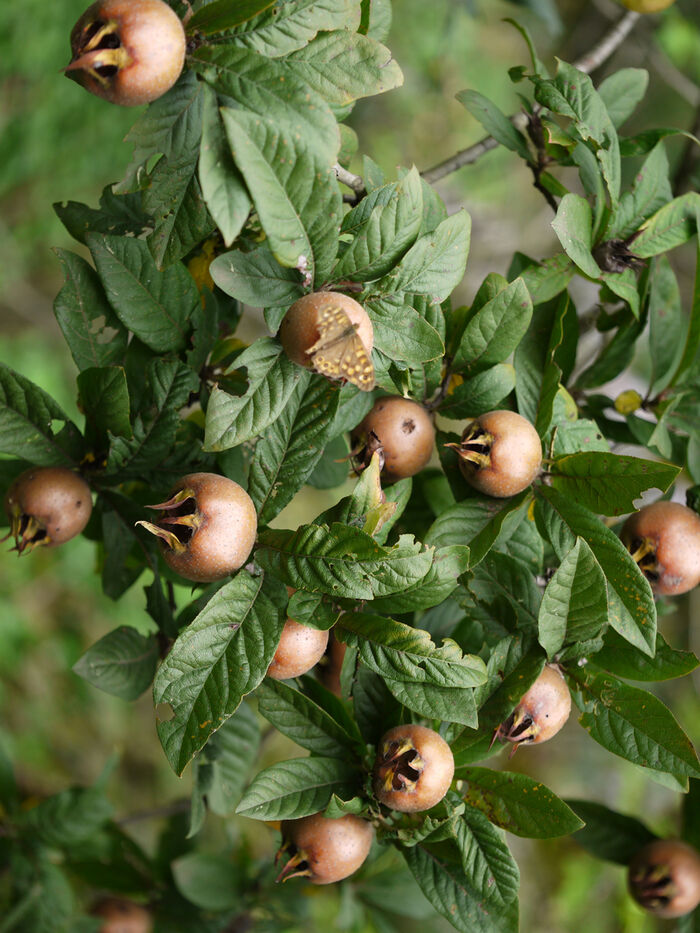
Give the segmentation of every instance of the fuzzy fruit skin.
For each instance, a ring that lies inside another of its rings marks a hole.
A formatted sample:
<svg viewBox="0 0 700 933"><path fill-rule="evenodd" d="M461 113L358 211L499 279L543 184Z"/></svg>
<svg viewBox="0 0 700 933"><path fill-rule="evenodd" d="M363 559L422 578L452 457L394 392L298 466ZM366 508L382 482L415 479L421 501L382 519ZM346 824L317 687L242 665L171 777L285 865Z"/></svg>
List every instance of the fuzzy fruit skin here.
<svg viewBox="0 0 700 933"><path fill-rule="evenodd" d="M408 724L392 728L384 735L378 744L373 777L374 792L377 799L391 809L407 813L428 810L442 800L449 788L454 776L454 759L449 745L436 731L420 725ZM409 754L412 748L421 760L421 769L417 778L397 788L395 779L389 788L386 787L387 778L395 769L390 765L396 752L407 756L409 767L412 759L415 765L417 760Z"/></svg>
<svg viewBox="0 0 700 933"><path fill-rule="evenodd" d="M172 8L162 0L99 0L89 7L78 20L71 33L71 47L74 62L83 55L90 37L90 28L94 22L115 24L111 35L119 39L118 49L123 52L116 74L100 78L87 67L67 72L89 92L118 105L137 106L156 100L175 84L183 68L186 49L186 40L182 22ZM106 48L101 56L95 59L94 65L110 66L114 60L115 48Z"/></svg>
<svg viewBox="0 0 700 933"><path fill-rule="evenodd" d="M330 306L340 306L353 324L358 324L357 333L368 352L372 350L374 342L373 326L367 312L357 301L345 294L329 291L320 291L302 296L288 310L280 325L278 336L287 355L292 361L308 369L314 368L306 351L319 340L318 315L322 308Z"/></svg>
<svg viewBox="0 0 700 933"><path fill-rule="evenodd" d="M28 516L34 518L47 533L41 540L40 545L50 547L60 545L79 534L85 528L92 511L92 501L90 487L78 474L69 469L61 467L32 467L16 478L6 494L5 508L12 524L14 517Z"/></svg>
<svg viewBox="0 0 700 933"><path fill-rule="evenodd" d="M476 421L493 439L489 453L490 464L480 467L468 460L460 459L459 464L461 472L469 484L480 492L493 497L502 498L513 496L525 489L532 483L541 468L542 458L541 441L535 429L529 421L517 413L507 410L496 410L480 416L464 428L463 441Z"/></svg>
<svg viewBox="0 0 700 933"><path fill-rule="evenodd" d="M91 914L104 919L100 929L100 933L151 933L153 926L151 915L147 910L131 901L122 898L110 897L101 901L92 909Z"/></svg>
<svg viewBox="0 0 700 933"><path fill-rule="evenodd" d="M567 684L559 670L555 666L546 665L537 679L521 699L514 712L500 727L497 734L499 738L518 744L540 744L550 739L559 732L569 718L571 707L571 697Z"/></svg>
<svg viewBox="0 0 700 933"><path fill-rule="evenodd" d="M254 505L247 493L235 482L218 474L206 473L197 473L184 476L171 490L172 495L186 489L194 495L200 523L182 552L178 552L164 544L162 549L165 561L176 573L193 582L213 582L231 574L245 563L253 547L257 532L257 517Z"/></svg>
<svg viewBox="0 0 700 933"><path fill-rule="evenodd" d="M622 0L623 5L628 9L643 14L649 14L662 11L670 7L676 0Z"/></svg>
<svg viewBox="0 0 700 933"><path fill-rule="evenodd" d="M435 431L431 417L425 409L415 401L398 396L389 396L377 400L370 411L352 433L352 445L353 449L372 443L371 433L375 435L384 459L382 476L390 482L413 476L426 466L431 457L435 439Z"/></svg>
<svg viewBox="0 0 700 933"><path fill-rule="evenodd" d="M700 516L690 508L675 502L660 501L644 507L627 519L621 531L621 539L631 553L637 552L640 541L651 547L650 558L655 565L651 573L647 572L642 558L640 567L647 577L654 593L661 595L679 595L692 589L700 583Z"/></svg>
<svg viewBox="0 0 700 933"><path fill-rule="evenodd" d="M690 845L678 840L655 840L642 848L631 860L628 871L628 884L631 895L642 907L655 916L663 918L677 918L694 910L700 902L700 854Z"/></svg>
<svg viewBox="0 0 700 933"><path fill-rule="evenodd" d="M339 881L351 875L363 864L369 853L374 835L373 826L368 822L350 814L337 819L326 818L320 812L300 819L282 821L281 828L283 839L292 844L308 866L308 879L315 885L325 885Z"/></svg>
<svg viewBox="0 0 700 933"><path fill-rule="evenodd" d="M310 670L322 657L328 643L329 634L327 630L318 630L302 624L292 619L286 620L279 643L266 674L276 680L284 680L300 676Z"/></svg>

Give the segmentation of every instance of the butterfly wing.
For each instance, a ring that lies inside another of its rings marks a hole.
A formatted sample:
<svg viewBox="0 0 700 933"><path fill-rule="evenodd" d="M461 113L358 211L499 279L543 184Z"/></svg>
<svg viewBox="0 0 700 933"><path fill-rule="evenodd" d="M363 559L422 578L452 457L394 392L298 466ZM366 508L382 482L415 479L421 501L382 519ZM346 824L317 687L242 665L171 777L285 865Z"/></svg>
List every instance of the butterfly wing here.
<svg viewBox="0 0 700 933"><path fill-rule="evenodd" d="M374 369L369 352L357 333L357 325L352 323L344 310L338 306L330 306L320 310L318 324L319 338L307 351L315 370L328 378L338 380L346 380L364 391L371 391L375 385Z"/></svg>

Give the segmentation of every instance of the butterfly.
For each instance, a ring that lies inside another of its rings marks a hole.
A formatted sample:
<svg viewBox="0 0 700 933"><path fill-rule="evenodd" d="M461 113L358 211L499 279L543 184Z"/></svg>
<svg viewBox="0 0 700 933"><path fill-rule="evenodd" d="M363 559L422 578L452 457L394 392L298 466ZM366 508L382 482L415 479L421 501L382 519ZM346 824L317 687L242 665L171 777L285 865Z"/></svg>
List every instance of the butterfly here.
<svg viewBox="0 0 700 933"><path fill-rule="evenodd" d="M371 391L375 386L375 373L369 352L357 332L358 325L351 322L346 312L339 306L331 305L321 309L318 318L319 339L306 351L315 370L330 379L345 380L354 384L362 391Z"/></svg>

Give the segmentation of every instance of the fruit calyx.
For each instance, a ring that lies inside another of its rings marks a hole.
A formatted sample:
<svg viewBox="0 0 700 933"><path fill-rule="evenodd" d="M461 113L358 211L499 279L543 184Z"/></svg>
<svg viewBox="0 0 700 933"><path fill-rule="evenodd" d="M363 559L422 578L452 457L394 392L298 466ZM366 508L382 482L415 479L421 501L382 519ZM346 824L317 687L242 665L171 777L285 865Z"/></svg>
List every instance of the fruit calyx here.
<svg viewBox="0 0 700 933"><path fill-rule="evenodd" d="M512 758L520 744L526 744L534 742L539 732L540 728L528 711L517 706L508 718L500 724L495 731L491 744L492 746L496 739L502 742L512 742L512 747L508 758Z"/></svg>
<svg viewBox="0 0 700 933"><path fill-rule="evenodd" d="M634 537L629 545L628 549L632 558L638 566L640 570L650 583L654 583L658 581L660 576L660 571L657 559L655 540L649 537Z"/></svg>
<svg viewBox="0 0 700 933"><path fill-rule="evenodd" d="M160 538L170 548L177 553L183 553L196 530L200 527L202 520L201 514L197 510L195 494L193 490L186 488L177 492L167 502L145 506L150 509L170 513L160 517L157 524L143 520L135 523Z"/></svg>
<svg viewBox="0 0 700 933"><path fill-rule="evenodd" d="M373 456L376 452L378 459L380 472L384 468L385 460L385 456L383 447L379 437L372 429L367 434L366 440L351 451L350 456L352 460L353 468L358 475L370 465Z"/></svg>
<svg viewBox="0 0 700 933"><path fill-rule="evenodd" d="M674 882L669 865L662 863L658 864L641 865L630 877L630 883L636 900L648 910L654 911L660 908L666 908L679 893L677 886Z"/></svg>
<svg viewBox="0 0 700 933"><path fill-rule="evenodd" d="M449 443L444 446L456 450L462 461L470 463L477 470L490 466L491 462L490 452L495 439L493 434L489 433L478 421L474 421L459 443Z"/></svg>
<svg viewBox="0 0 700 933"><path fill-rule="evenodd" d="M72 60L64 70L68 72L78 70L86 72L104 88L108 88L113 77L131 63L132 59L127 50L123 45L119 33L119 23L115 20L102 20L98 19L91 22L84 27L77 43Z"/></svg>
<svg viewBox="0 0 700 933"><path fill-rule="evenodd" d="M285 839L275 856L275 865L277 865L282 857L287 854L290 856L275 879L275 883L284 882L292 878L303 877L311 877L312 872L305 852L299 851L295 843Z"/></svg>
<svg viewBox="0 0 700 933"><path fill-rule="evenodd" d="M21 507L17 504L13 504L10 508L10 530L0 541L5 541L10 537L15 538L15 546L10 550L15 551L20 555L31 552L35 547L50 544L50 540L45 524L35 517L22 512Z"/></svg>
<svg viewBox="0 0 700 933"><path fill-rule="evenodd" d="M407 738L400 742L394 741L385 743L380 749L380 759L376 768L377 783L386 791L397 790L413 791L425 766L425 762L410 740Z"/></svg>

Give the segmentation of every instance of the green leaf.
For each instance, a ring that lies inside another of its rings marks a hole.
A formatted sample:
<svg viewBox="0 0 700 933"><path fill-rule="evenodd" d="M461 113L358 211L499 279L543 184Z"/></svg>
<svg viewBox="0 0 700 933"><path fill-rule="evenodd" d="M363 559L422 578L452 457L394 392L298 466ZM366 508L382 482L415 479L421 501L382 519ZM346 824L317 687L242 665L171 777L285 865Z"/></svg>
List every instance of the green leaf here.
<svg viewBox="0 0 700 933"><path fill-rule="evenodd" d="M633 248L635 254L642 258L647 258L673 249L689 240L696 234L700 209L700 194L691 191L674 199L651 216L642 227L640 235L635 238Z"/></svg>
<svg viewBox="0 0 700 933"><path fill-rule="evenodd" d="M348 799L356 794L359 788L359 774L353 773L352 766L346 761L336 758L310 757L293 759L275 764L258 773L246 791L236 811L240 815L259 820L273 820L296 819L316 813L326 807L334 794L343 799Z"/></svg>
<svg viewBox="0 0 700 933"><path fill-rule="evenodd" d="M491 551L474 570L473 576L469 583L469 589L479 603L489 606L493 615L500 619L507 631L515 627L532 634L536 633L541 600L541 592L529 568L519 560L507 554Z"/></svg>
<svg viewBox="0 0 700 933"><path fill-rule="evenodd" d="M190 852L171 862L171 868L175 885L180 894L189 901L204 910L219 911L230 910L239 906L241 898L241 884L243 879L236 876L236 866L231 858L198 852Z"/></svg>
<svg viewBox="0 0 700 933"><path fill-rule="evenodd" d="M152 683L159 655L156 639L152 636L142 636L134 629L128 626L121 626L100 639L85 652L73 667L74 671L94 686L103 691L129 701L137 699Z"/></svg>
<svg viewBox="0 0 700 933"><path fill-rule="evenodd" d="M574 693L574 698L582 712L580 722L593 738L607 750L641 767L670 775L679 780L689 777L700 777L700 763L690 741L666 706L652 694L622 682L589 664L586 668L572 668L570 675L579 687L580 693Z"/></svg>
<svg viewBox="0 0 700 933"><path fill-rule="evenodd" d="M90 233L87 237L87 242L104 285L110 303L122 323L155 352L179 351L186 347L190 318L201 301L194 281L183 265L176 264L162 272L158 270L145 242L131 237L116 237Z"/></svg>
<svg viewBox="0 0 700 933"><path fill-rule="evenodd" d="M215 34L245 24L274 5L274 0L210 0L207 4L196 11L188 22L188 30L192 32L196 31L206 35Z"/></svg>
<svg viewBox="0 0 700 933"><path fill-rule="evenodd" d="M223 108L221 112L235 161L245 179L273 254L281 265L298 269L310 284L324 282L336 257L341 208L341 195L327 159L301 141L306 137L297 132L286 132L269 118L258 117L245 111Z"/></svg>
<svg viewBox="0 0 700 933"><path fill-rule="evenodd" d="M534 305L545 303L555 297L565 289L575 274L575 268L566 253L559 253L540 262L524 257L521 253L516 253L514 258L528 261L523 268L518 268L519 274L530 294Z"/></svg>
<svg viewBox="0 0 700 933"><path fill-rule="evenodd" d="M493 102L479 92L471 90L457 92L456 98L481 124L487 132L502 145L516 153L527 162L531 162L531 157L527 142L523 135Z"/></svg>
<svg viewBox="0 0 700 933"><path fill-rule="evenodd" d="M267 677L255 693L259 701L258 710L275 728L314 755L329 758L348 758L356 749L357 743L329 713L310 698L286 684Z"/></svg>
<svg viewBox="0 0 700 933"><path fill-rule="evenodd" d="M255 714L247 703L243 702L234 713L208 741L205 753L210 770L210 780L206 794L207 806L213 813L223 817L231 816L239 802L250 771L257 757L261 739L260 728Z"/></svg>
<svg viewBox="0 0 700 933"><path fill-rule="evenodd" d="M592 217L591 208L588 202L580 196L575 194L566 194L559 203L556 216L552 224L562 246L567 254L580 270L590 277L596 279L600 277L601 271L592 254Z"/></svg>
<svg viewBox="0 0 700 933"><path fill-rule="evenodd" d="M518 867L510 852L501 832L478 810L471 807L466 807L461 819L455 822L454 830L462 855L465 874L471 885L482 894L489 905L505 907L517 898L520 875Z"/></svg>
<svg viewBox="0 0 700 933"><path fill-rule="evenodd" d="M659 142L650 153L636 176L631 190L623 193L617 209L605 234L607 239L616 238L624 239L636 231L640 224L671 200L673 195L669 178L669 164L663 142Z"/></svg>
<svg viewBox="0 0 700 933"><path fill-rule="evenodd" d="M393 548L383 548L361 530L336 523L329 527L324 525L302 525L296 531L269 529L259 533L256 561L264 568L290 586L312 592L321 592L338 598L369 599L400 591L424 578L432 566L433 552L412 540L409 536L402 536Z"/></svg>
<svg viewBox="0 0 700 933"><path fill-rule="evenodd" d="M457 586L459 577L468 569L470 556L468 548L462 545L454 545L436 549L432 565L427 575L420 581L400 592L373 600L371 607L373 611L381 613L401 613L426 609L441 603L450 595Z"/></svg>
<svg viewBox="0 0 700 933"><path fill-rule="evenodd" d="M119 364L123 362L127 344L127 332L111 308L97 274L83 258L67 250L55 249L63 269L65 284L54 301L54 313L78 369Z"/></svg>
<svg viewBox="0 0 700 933"><path fill-rule="evenodd" d="M300 381L306 378L305 371L288 359L277 342L271 338L259 338L237 358L231 369L239 370L245 367L247 371L248 389L242 396L233 396L218 388L213 390L207 410L206 426L204 446L205 450L217 451L232 448L260 434L280 416Z"/></svg>
<svg viewBox="0 0 700 933"><path fill-rule="evenodd" d="M384 677L387 688L402 706L428 719L438 719L445 722L453 722L476 728L478 723L478 715L473 690L463 688L443 687L425 683L416 683L409 681L397 681Z"/></svg>
<svg viewBox="0 0 700 933"><path fill-rule="evenodd" d="M419 239L411 248L392 272L373 286L371 294L383 297L406 294L425 295L435 302L443 302L463 278L470 244L471 220L466 211L460 210L440 223L435 230Z"/></svg>
<svg viewBox="0 0 700 933"><path fill-rule="evenodd" d="M227 144L224 129L218 109L216 92L209 86L203 83L203 121L201 147L199 158L199 182L204 200L211 215L218 227L227 246L231 245L240 232L248 217L252 205L242 177L236 167Z"/></svg>
<svg viewBox="0 0 700 933"><path fill-rule="evenodd" d="M414 166L399 182L376 188L345 216L341 228L341 233L352 235L353 239L341 256L333 272L334 279L348 279L361 282L376 279L389 272L415 240L421 226L423 209L422 186L418 171Z"/></svg>
<svg viewBox="0 0 700 933"><path fill-rule="evenodd" d="M277 420L268 427L263 437L258 441L250 469L248 491L256 507L260 524L267 524L286 506L306 481L320 459L334 429L334 419L339 399L339 390L320 375L300 381Z"/></svg>
<svg viewBox="0 0 700 933"><path fill-rule="evenodd" d="M571 550L580 535L592 549L606 577L608 585L608 622L621 636L647 654L652 655L656 641L656 608L649 584L627 550L614 533L592 514L555 489L541 485L536 492L537 498L535 515L541 531L546 535L560 560Z"/></svg>
<svg viewBox="0 0 700 933"><path fill-rule="evenodd" d="M484 663L476 656L464 655L455 642L446 638L440 648L436 647L427 632L389 619L364 613L345 613L338 621L334 630L337 637L351 647L358 646L360 662L376 673L394 680L416 684L433 684L440 687L468 688L484 683L486 678Z"/></svg>
<svg viewBox="0 0 700 933"><path fill-rule="evenodd" d="M605 78L597 88L599 94L615 127L619 127L629 118L645 95L649 81L649 74L645 69L629 68L623 68Z"/></svg>
<svg viewBox="0 0 700 933"><path fill-rule="evenodd" d="M510 364L500 363L464 381L452 390L440 404L438 410L441 416L458 420L475 417L498 408L500 403L506 398L515 387L516 377L515 368Z"/></svg>
<svg viewBox="0 0 700 933"><path fill-rule="evenodd" d="M552 486L563 495L571 498L579 505L599 514L612 515L625 514L635 510L634 502L647 489L658 488L664 493L679 475L681 469L673 464L608 453L594 451L577 453L556 459L549 468Z"/></svg>
<svg viewBox="0 0 700 933"><path fill-rule="evenodd" d="M455 777L465 785L460 791L467 803L484 812L491 822L516 835L528 838L549 838L567 835L582 827L583 823L567 805L542 783L534 780L527 775L504 771L496 771L479 767L461 767L456 770Z"/></svg>
<svg viewBox="0 0 700 933"><path fill-rule="evenodd" d="M627 866L634 855L645 845L657 838L643 823L636 819L619 813L601 804L590 801L574 799L567 799L567 803L584 822L584 827L574 833L573 838L585 849L597 858Z"/></svg>
<svg viewBox="0 0 700 933"><path fill-rule="evenodd" d="M83 440L77 428L51 396L32 382L0 363L0 453L18 457L37 466L72 465L79 463L83 449Z"/></svg>
<svg viewBox="0 0 700 933"><path fill-rule="evenodd" d="M390 51L376 40L361 34L340 30L320 34L312 42L285 58L286 67L312 88L327 101L337 107L345 106L360 98L384 93L403 84L403 75L399 66L393 59Z"/></svg>
<svg viewBox="0 0 700 933"><path fill-rule="evenodd" d="M92 436L97 443L106 443L109 434L131 438L133 433L130 421L130 402L125 370L117 365L109 367L91 367L83 370L78 376L79 404L81 410L85 415Z"/></svg>
<svg viewBox="0 0 700 933"><path fill-rule="evenodd" d="M484 304L469 320L463 333L453 361L453 370L458 371L465 369L469 372L476 372L507 359L519 344L527 330L532 316L532 302L522 279L518 278L513 282L505 285L499 293Z"/></svg>
<svg viewBox="0 0 700 933"><path fill-rule="evenodd" d="M519 521L521 517L521 510L530 499L531 493L527 490L507 500L478 495L464 500L442 512L431 526L425 538L426 544L441 547L466 543L470 549L470 567L474 567L484 558L503 531Z"/></svg>
<svg viewBox="0 0 700 933"><path fill-rule="evenodd" d="M566 643L574 643L594 638L603 631L607 623L607 593L605 579L602 570L590 548L582 538L577 538L576 544L564 558L545 589L540 607L538 622L539 641L551 659Z"/></svg>
<svg viewBox="0 0 700 933"><path fill-rule="evenodd" d="M112 807L104 794L104 789L100 784L93 787L85 788L71 788L53 796L43 800L26 815L27 823L42 843L53 848L68 848L88 838L107 822L112 815Z"/></svg>
<svg viewBox="0 0 700 933"><path fill-rule="evenodd" d="M700 661L693 652L675 649L668 645L661 634L657 633L655 654L651 658L623 639L614 631L608 631L603 648L595 656L595 664L613 674L626 679L653 682L679 678L692 672L700 665Z"/></svg>
<svg viewBox="0 0 700 933"><path fill-rule="evenodd" d="M157 724L158 734L169 762L177 774L181 774L188 762L204 746L208 739L237 709L243 697L255 689L264 677L278 644L285 619L286 598L281 588L265 583L264 577L254 577L241 570L234 579L219 590L189 626L182 631L157 673L154 685L154 703L171 705L174 716L170 720L161 719Z"/></svg>
<svg viewBox="0 0 700 933"><path fill-rule="evenodd" d="M414 366L443 357L445 349L443 341L436 329L412 307L403 303L403 299L385 298L375 298L367 301L365 307L373 324L375 348L383 352L391 360L400 360Z"/></svg>
<svg viewBox="0 0 700 933"><path fill-rule="evenodd" d="M288 306L303 295L303 290L299 272L295 269L286 268L277 262L267 245L263 245L250 252L235 250L223 254L215 258L208 269L215 283L227 294L252 307Z"/></svg>
<svg viewBox="0 0 700 933"><path fill-rule="evenodd" d="M674 271L667 257L661 255L653 264L650 282L649 307L649 320L650 332L648 344L652 362L653 374L650 379L649 396L654 397L667 387L680 361L688 325L683 311L680 290Z"/></svg>

